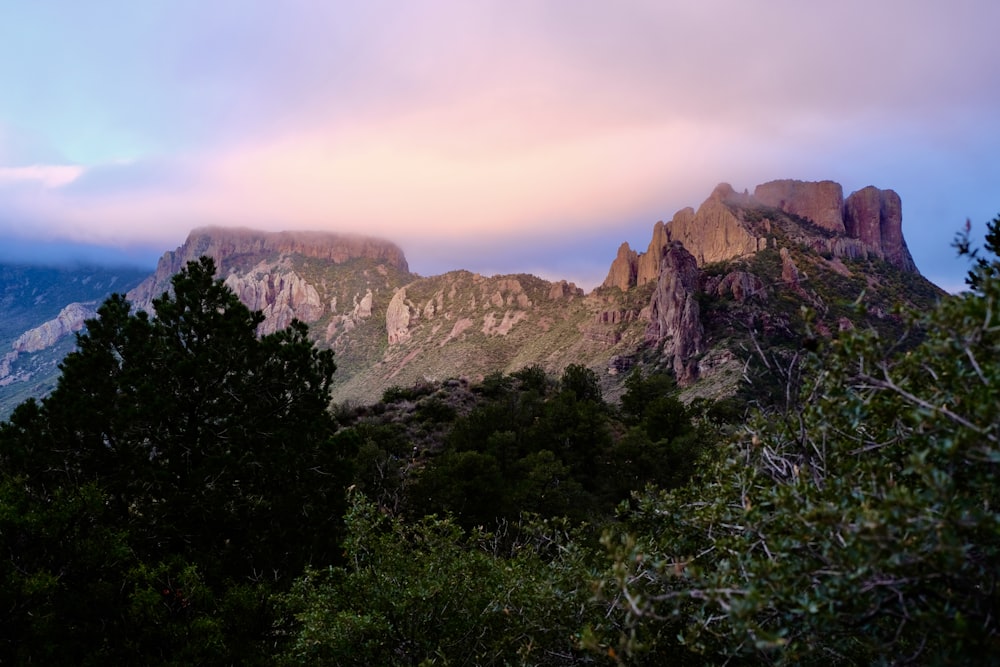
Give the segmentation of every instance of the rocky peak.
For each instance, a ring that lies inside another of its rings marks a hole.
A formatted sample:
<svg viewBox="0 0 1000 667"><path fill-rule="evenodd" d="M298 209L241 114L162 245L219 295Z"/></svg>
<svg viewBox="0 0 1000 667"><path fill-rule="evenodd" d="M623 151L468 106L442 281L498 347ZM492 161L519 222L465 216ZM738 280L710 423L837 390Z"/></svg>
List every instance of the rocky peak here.
<svg viewBox="0 0 1000 667"><path fill-rule="evenodd" d="M696 211L690 207L679 210L668 223L659 222L654 225L653 234L646 252L637 254L625 244L620 248L603 286L607 287L616 286L623 289L656 281L661 273L661 258L672 242L680 241L700 265L752 254L766 246L766 238L760 238L733 213L732 206L748 199L749 195L736 193L729 184L720 184Z"/></svg>
<svg viewBox="0 0 1000 667"><path fill-rule="evenodd" d="M873 186L869 186L850 195L845 202L845 225L848 236L857 239L875 255L904 270L917 271L902 234L902 218L901 201L899 195L891 190L881 190Z"/></svg>
<svg viewBox="0 0 1000 667"><path fill-rule="evenodd" d="M662 344L663 355L671 360L679 384L688 384L697 378L697 366L693 357L702 351L702 341L704 333L697 296L700 279L700 273L696 259L679 241L673 241L664 253L660 265L660 272L649 308L649 323L646 334L647 341L654 344Z"/></svg>
<svg viewBox="0 0 1000 667"><path fill-rule="evenodd" d="M624 241L619 248L616 257L613 261L608 274L602 285L604 287L617 287L623 291L636 284L638 254L630 248L628 243Z"/></svg>
<svg viewBox="0 0 1000 667"><path fill-rule="evenodd" d="M625 289L657 280L660 270L660 259L670 243L680 241L700 265L751 255L767 247L767 238L772 229L770 219L761 220L759 209L752 219L747 212L764 207L777 209L811 222L815 227L792 221L790 230L785 230L791 241L837 257L853 258L878 257L906 271L917 271L902 234L901 198L894 192L869 186L844 198L842 186L834 181L807 182L796 180L775 180L757 186L752 195L748 192L738 193L727 183L719 184L697 210L686 208L678 211L668 223L656 222L648 249L643 253L636 253L625 243L620 248L603 286Z"/></svg>

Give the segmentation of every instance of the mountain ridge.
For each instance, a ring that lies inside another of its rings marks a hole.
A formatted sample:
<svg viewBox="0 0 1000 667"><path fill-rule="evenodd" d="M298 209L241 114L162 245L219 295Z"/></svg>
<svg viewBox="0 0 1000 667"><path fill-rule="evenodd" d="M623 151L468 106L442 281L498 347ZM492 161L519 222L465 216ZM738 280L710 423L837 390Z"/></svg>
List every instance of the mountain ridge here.
<svg viewBox="0 0 1000 667"><path fill-rule="evenodd" d="M681 208L669 222L656 222L646 252L636 252L623 242L611 263L604 283L589 293L566 281L549 281L527 274L483 276L462 270L424 277L411 273L403 251L391 241L325 232L260 232L244 228L203 227L192 231L183 245L162 255L155 271L126 295L135 308L150 310L153 299L168 289L170 278L187 262L206 254L215 260L218 274L248 307L265 313L261 334L283 328L294 318L306 322L317 345L335 350L339 366L334 394L337 401L376 401L387 387L458 377L478 378L494 371L511 372L532 364L554 373L576 362L601 371L604 391L616 395L624 372L635 365L671 371L685 387L719 385L711 391L731 392L753 327L781 333L775 344L792 345L801 326L799 307L816 310L816 327L823 336L854 325L895 326L894 305L923 302L941 293L919 274L902 237L902 204L895 192L870 186L845 197L839 183L783 180L758 185L751 194L721 183L698 208ZM864 299L870 308L863 317L849 311L847 303ZM883 296L883 284L893 286L894 295Z"/></svg>

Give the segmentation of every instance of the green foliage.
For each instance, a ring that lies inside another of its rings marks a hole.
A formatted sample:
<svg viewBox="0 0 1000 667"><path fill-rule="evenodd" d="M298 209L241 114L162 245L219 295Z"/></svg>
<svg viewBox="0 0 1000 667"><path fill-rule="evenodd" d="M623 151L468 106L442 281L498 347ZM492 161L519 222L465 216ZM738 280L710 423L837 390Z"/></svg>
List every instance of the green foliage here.
<svg viewBox="0 0 1000 667"><path fill-rule="evenodd" d="M631 389L623 400L626 423L622 424L600 397L595 373L579 365L567 369L559 383L550 382L536 366L510 375L494 374L479 389L481 399L468 413L455 419L441 446L414 466L403 486L402 508L413 518L449 511L463 528L495 525L497 521L514 520L525 510L549 517L562 516L581 521L611 516L614 505L649 483L671 488L684 482L693 470L700 448L716 438L711 425L695 428L693 416L675 396L676 386L665 374L644 379L638 373L629 380Z"/></svg>
<svg viewBox="0 0 1000 667"><path fill-rule="evenodd" d="M845 334L830 343L822 357L808 358L797 401L786 411L759 414L729 448L710 458L690 486L673 492L644 494L626 517L628 531L604 537L615 562L616 592L631 620L623 645L635 655L654 655L679 635L687 647L711 660L732 657L786 664L886 664L890 663L979 664L993 662L998 634L1000 539L997 474L1000 463L1000 280L989 264L975 267L976 291L948 298L912 326L926 333L917 346L903 352L871 330Z"/></svg>
<svg viewBox="0 0 1000 667"><path fill-rule="evenodd" d="M393 403L403 401L415 401L429 394L434 390L433 386L428 383L416 384L411 387L401 387L397 385L392 386L386 389L383 394L382 399L383 403Z"/></svg>
<svg viewBox="0 0 1000 667"><path fill-rule="evenodd" d="M593 370L577 364L571 364L565 368L560 381L561 391L572 393L578 401L585 401L602 402L602 397L598 377Z"/></svg>
<svg viewBox="0 0 1000 667"><path fill-rule="evenodd" d="M567 665L594 661L580 646L580 634L588 622L602 629L614 622L603 617L607 610L594 602L589 582L597 576L574 534L557 522L499 526L499 532L473 531L467 535L450 520L431 517L408 524L382 512L362 497L357 497L348 513L347 563L344 567L309 571L283 599L296 621L288 630L293 638L283 659L287 664L358 665L473 664L478 665L531 664ZM513 540L506 532L518 533Z"/></svg>
<svg viewBox="0 0 1000 667"><path fill-rule="evenodd" d="M255 333L263 315L247 310L215 276L212 261L192 262L173 279L173 292L153 301L156 317L134 312L120 294L108 299L78 339L78 350L65 358L58 387L46 400L22 404L0 428L3 504L0 546L10 556L0 588L14 602L1 611L0 625L17 630L0 649L0 656L51 656L53 662L110 661L190 664L195 655L253 656L270 631L269 590L289 583L307 564L337 559L349 455L330 442L335 425L327 409L334 364L331 352L316 351L301 323L259 339ZM187 653L149 653L149 646L183 637L198 638ZM155 601L155 591L183 589L184 595ZM55 633L51 624L57 613L62 629ZM242 585L252 593L233 597Z"/></svg>

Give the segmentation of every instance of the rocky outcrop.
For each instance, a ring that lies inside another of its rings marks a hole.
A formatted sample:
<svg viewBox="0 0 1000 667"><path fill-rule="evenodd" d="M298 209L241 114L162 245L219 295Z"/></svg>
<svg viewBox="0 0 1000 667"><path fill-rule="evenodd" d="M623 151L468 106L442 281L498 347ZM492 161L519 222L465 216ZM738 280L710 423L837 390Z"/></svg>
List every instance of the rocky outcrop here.
<svg viewBox="0 0 1000 667"><path fill-rule="evenodd" d="M766 239L757 237L733 212L729 204L730 199L740 198L728 184L720 184L692 216L687 208L679 212L665 228L670 241L680 241L696 259L699 265L727 260L737 257L752 255L766 246Z"/></svg>
<svg viewBox="0 0 1000 667"><path fill-rule="evenodd" d="M549 291L548 296L550 300L571 299L575 297L581 297L585 294L583 289L576 286L575 283L564 280L553 283Z"/></svg>
<svg viewBox="0 0 1000 667"><path fill-rule="evenodd" d="M81 330L84 326L86 320L95 317L96 313L91 304L72 303L62 309L56 318L26 332L17 338L12 345L14 353L32 353L50 347L64 337Z"/></svg>
<svg viewBox="0 0 1000 667"><path fill-rule="evenodd" d="M391 345L405 342L409 340L410 310L406 298L406 288L397 291L391 299L386 312L386 327L388 343Z"/></svg>
<svg viewBox="0 0 1000 667"><path fill-rule="evenodd" d="M656 222L647 252L635 253L626 243L621 245L603 286L625 289L657 280L661 257L670 242L680 241L701 265L748 256L766 248L769 236L773 235L775 214L767 209L778 209L796 217L783 220L778 226L786 242L803 246L829 257L850 259L881 258L905 271L917 271L903 237L900 197L894 192L870 186L852 194L845 201L842 185L832 181L809 182L794 180L776 180L756 186L753 194L736 192L729 184L721 183L697 210L686 208L678 211L668 223ZM813 225L802 224L804 219Z"/></svg>
<svg viewBox="0 0 1000 667"><path fill-rule="evenodd" d="M844 202L843 189L840 184L833 181L806 182L797 180L776 180L757 186L754 191L754 199L763 204L807 219L819 226L835 234L842 235L846 232L843 216Z"/></svg>
<svg viewBox="0 0 1000 667"><path fill-rule="evenodd" d="M15 373L14 366L20 355L37 352L50 348L64 338L84 328L86 320L94 318L97 314L93 303L71 303L60 311L57 317L23 333L12 343L11 350L0 357L0 388L17 381L30 379L31 373Z"/></svg>
<svg viewBox="0 0 1000 667"><path fill-rule="evenodd" d="M845 225L848 236L859 240L870 253L906 271L916 271L916 267L910 254L902 234L902 222L901 201L897 193L891 190L881 190L873 186L869 186L850 195L845 202Z"/></svg>
<svg viewBox="0 0 1000 667"><path fill-rule="evenodd" d="M654 226L652 238L646 252L637 254L625 243L621 246L602 287L618 287L623 290L656 281L661 271L661 258L671 242L678 241L694 256L699 265L750 255L766 247L766 238L760 238L734 214L731 205L744 203L748 195L737 194L728 184L720 184L697 211L689 207L679 210L668 223L658 222Z"/></svg>
<svg viewBox="0 0 1000 667"><path fill-rule="evenodd" d="M759 277L751 273L743 271L734 271L722 276L716 276L706 280L703 291L708 294L724 298L732 298L741 304L749 299L756 299L760 301L767 301L766 287Z"/></svg>
<svg viewBox="0 0 1000 667"><path fill-rule="evenodd" d="M783 282L791 286L799 287L799 271L787 248L781 248L779 253L782 264L782 270L781 277Z"/></svg>
<svg viewBox="0 0 1000 667"><path fill-rule="evenodd" d="M367 258L389 265L403 272L408 272L408 265L402 252L396 245L389 242L366 237L319 232L286 232L270 233L238 228L209 227L193 230L183 245L173 251L166 252L161 258L153 275L128 293L128 298L137 309L150 310L152 300L168 290L171 278L189 262L206 255L214 259L220 275L226 275L231 265L268 261L283 255L298 255L303 257L326 260L338 265L353 259Z"/></svg>
<svg viewBox="0 0 1000 667"><path fill-rule="evenodd" d="M18 354L12 351L7 353L0 358L0 386L5 386L11 383L12 365L14 361L16 361Z"/></svg>
<svg viewBox="0 0 1000 667"><path fill-rule="evenodd" d="M351 331L365 320L371 317L374 303L374 296L371 289L367 289L365 295L354 294L353 299L353 309L347 314L336 314L337 298L331 300L330 308L332 313L325 331L325 339L329 344L338 334Z"/></svg>
<svg viewBox="0 0 1000 667"><path fill-rule="evenodd" d="M646 252L638 257L636 270L635 283L640 286L656 281L659 275L661 259L664 251L668 245L670 238L664 223L660 221L654 225L652 237ZM693 214L692 209L683 209L684 216L689 211Z"/></svg>
<svg viewBox="0 0 1000 667"><path fill-rule="evenodd" d="M627 242L623 242L620 246L616 256L612 263L608 275L601 286L611 288L616 287L624 291L636 284L637 264L638 256L636 252L632 250Z"/></svg>
<svg viewBox="0 0 1000 667"><path fill-rule="evenodd" d="M700 276L697 260L681 243L674 241L667 249L662 258L659 277L649 306L649 323L646 334L647 343L662 344L663 355L672 359L672 365L679 384L689 384L697 378L697 366L693 357L701 352L704 332L697 298Z"/></svg>
<svg viewBox="0 0 1000 667"><path fill-rule="evenodd" d="M325 309L317 290L293 271L283 272L272 272L265 266L246 275L232 274L226 277L225 284L235 293L242 303L252 310L260 310L265 317L265 321L258 328L259 333L264 334L272 333L288 326L294 318L307 323L315 322L321 318Z"/></svg>

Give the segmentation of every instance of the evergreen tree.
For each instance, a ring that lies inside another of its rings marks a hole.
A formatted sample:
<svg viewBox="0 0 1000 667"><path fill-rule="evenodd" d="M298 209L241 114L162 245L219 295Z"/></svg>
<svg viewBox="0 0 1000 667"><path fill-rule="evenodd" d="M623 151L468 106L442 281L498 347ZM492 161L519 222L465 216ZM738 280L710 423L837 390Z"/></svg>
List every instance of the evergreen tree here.
<svg viewBox="0 0 1000 667"><path fill-rule="evenodd" d="M266 590L287 583L308 564L326 564L337 560L347 455L330 444L335 425L328 409L334 364L332 352L316 350L300 321L275 334L256 336L262 313L249 311L215 275L214 262L204 257L174 276L172 292L153 301L155 317L133 312L122 294L110 297L78 337L78 349L64 360L58 388L41 402L24 403L0 429L3 492L0 537L7 560L3 590L22 604L4 608L4 655L31 656L38 647L18 643L57 610L70 631L48 637L54 651L80 641L93 656L132 650L150 660L142 634L158 624L189 624L193 617L214 628L202 638L231 657L248 647L238 636L260 637L271 631ZM176 614L151 624L142 622L154 609L163 610L165 601L148 597L149 590L171 599ZM200 600L178 591L181 578L205 588ZM101 592L99 599L83 600L74 588L80 582ZM105 540L83 555L88 543L67 537L82 532L88 540ZM95 622L105 630L93 634Z"/></svg>

